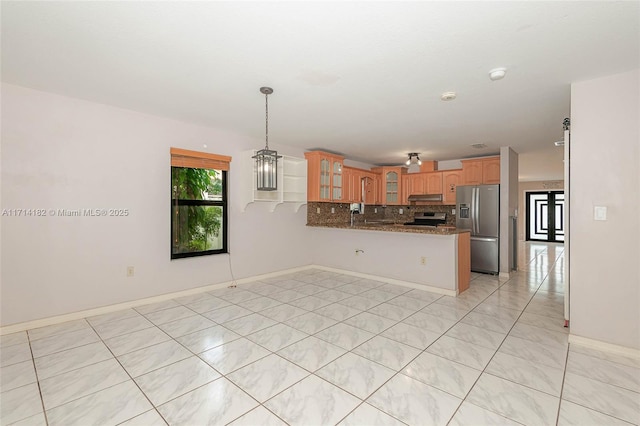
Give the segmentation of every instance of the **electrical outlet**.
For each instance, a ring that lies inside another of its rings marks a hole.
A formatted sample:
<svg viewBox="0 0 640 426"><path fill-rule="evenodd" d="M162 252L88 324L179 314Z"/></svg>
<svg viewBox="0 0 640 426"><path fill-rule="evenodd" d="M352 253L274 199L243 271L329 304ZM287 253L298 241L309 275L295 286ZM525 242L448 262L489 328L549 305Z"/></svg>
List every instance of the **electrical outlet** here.
<svg viewBox="0 0 640 426"><path fill-rule="evenodd" d="M321 209L318 207L317 206L316 213L319 214L321 213Z"/></svg>
<svg viewBox="0 0 640 426"><path fill-rule="evenodd" d="M126 270L126 276L129 277L133 277L134 275L134 267L132 266L128 266Z"/></svg>
<svg viewBox="0 0 640 426"><path fill-rule="evenodd" d="M425 256L421 256L423 257L420 257L420 264L424 266L426 265L427 261L426 257Z"/></svg>
<svg viewBox="0 0 640 426"><path fill-rule="evenodd" d="M455 216L456 214L456 209L452 209L451 214Z"/></svg>
<svg viewBox="0 0 640 426"><path fill-rule="evenodd" d="M403 213L403 209L401 208L400 207L398 211L401 216Z"/></svg>
<svg viewBox="0 0 640 426"><path fill-rule="evenodd" d="M378 209L376 208L374 208L374 213L378 214L376 213L378 213Z"/></svg>
<svg viewBox="0 0 640 426"><path fill-rule="evenodd" d="M331 213L334 214L335 214L335 209L333 206L331 209Z"/></svg>

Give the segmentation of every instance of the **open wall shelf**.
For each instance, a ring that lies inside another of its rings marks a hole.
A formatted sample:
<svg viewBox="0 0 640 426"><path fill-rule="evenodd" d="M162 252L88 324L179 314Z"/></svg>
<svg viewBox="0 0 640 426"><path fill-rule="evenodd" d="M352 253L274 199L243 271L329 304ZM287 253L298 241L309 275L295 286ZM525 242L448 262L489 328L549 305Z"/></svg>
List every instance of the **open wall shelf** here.
<svg viewBox="0 0 640 426"><path fill-rule="evenodd" d="M266 203L269 207L269 211L273 212L277 205L286 203L292 205L296 213L301 206L307 203L307 159L286 156L282 156L278 161L278 188L274 191L257 191L257 174L255 161L252 157L256 154L256 150L249 150L241 153L240 160L241 185L240 194L241 210L245 211L247 206L251 203Z"/></svg>

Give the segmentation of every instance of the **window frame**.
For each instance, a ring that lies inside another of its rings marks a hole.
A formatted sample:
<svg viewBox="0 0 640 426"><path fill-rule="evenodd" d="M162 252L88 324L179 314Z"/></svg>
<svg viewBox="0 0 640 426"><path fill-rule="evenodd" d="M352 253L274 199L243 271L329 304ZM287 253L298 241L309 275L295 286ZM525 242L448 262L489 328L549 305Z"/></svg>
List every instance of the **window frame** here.
<svg viewBox="0 0 640 426"><path fill-rule="evenodd" d="M190 151L175 148L171 148L172 162L171 160L170 187L170 252L171 260L185 258L228 253L228 173L231 157L218 156L213 154ZM174 208L177 206L217 206L222 208L222 222L221 226L222 238L222 248L199 251L180 253L174 253L174 249L175 213ZM221 200L174 199L173 176L173 167L178 168L201 168L207 170L215 170L221 174ZM176 161L187 161L190 163L195 160L202 159L204 165L196 165L196 167L189 167L191 164L176 164ZM226 160L226 164L220 163L206 163L207 159L213 159L218 160ZM219 169L217 164L222 165Z"/></svg>

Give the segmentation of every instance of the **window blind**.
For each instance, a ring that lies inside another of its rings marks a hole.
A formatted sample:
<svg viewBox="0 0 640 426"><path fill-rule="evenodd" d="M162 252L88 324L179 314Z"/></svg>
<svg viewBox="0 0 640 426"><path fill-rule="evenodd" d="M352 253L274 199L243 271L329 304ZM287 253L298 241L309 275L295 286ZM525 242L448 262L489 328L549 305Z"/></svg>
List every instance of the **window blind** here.
<svg viewBox="0 0 640 426"><path fill-rule="evenodd" d="M171 166L176 167L193 168L212 169L224 171L229 171L230 163L233 157L201 152L170 147L171 159Z"/></svg>

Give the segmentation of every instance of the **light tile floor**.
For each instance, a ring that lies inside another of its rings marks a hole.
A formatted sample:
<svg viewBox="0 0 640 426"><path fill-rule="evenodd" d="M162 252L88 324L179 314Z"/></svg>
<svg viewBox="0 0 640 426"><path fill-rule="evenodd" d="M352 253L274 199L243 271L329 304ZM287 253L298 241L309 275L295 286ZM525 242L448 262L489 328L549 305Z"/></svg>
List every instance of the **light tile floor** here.
<svg viewBox="0 0 640 426"><path fill-rule="evenodd" d="M558 245L526 244L521 251L520 271L508 280L474 273L470 289L456 298L320 270L311 270L178 299L0 337L0 425L54 425L283 425L447 425L515 424L536 425L593 425L638 424L640 420L640 361L571 345L567 343L568 330L563 327L563 247Z"/></svg>

